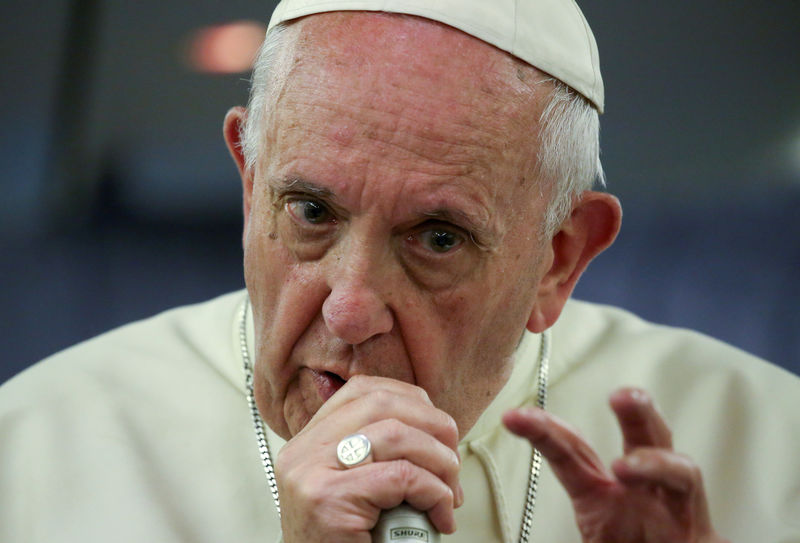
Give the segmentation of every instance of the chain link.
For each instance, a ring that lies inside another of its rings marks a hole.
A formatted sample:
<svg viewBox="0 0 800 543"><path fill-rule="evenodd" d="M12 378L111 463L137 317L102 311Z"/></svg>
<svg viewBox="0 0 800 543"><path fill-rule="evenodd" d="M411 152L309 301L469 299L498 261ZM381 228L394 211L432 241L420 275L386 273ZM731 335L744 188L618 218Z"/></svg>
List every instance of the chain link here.
<svg viewBox="0 0 800 543"><path fill-rule="evenodd" d="M264 424L257 407L255 400L253 388L253 374L247 342L246 328L247 320L247 312L249 305L249 297L243 305L239 329L241 351L245 375L245 383L247 391L247 399L253 420L259 452L262 462L270 491L272 495L279 519L281 516L281 512L278 488L268 443L265 433Z"/></svg>
<svg viewBox="0 0 800 543"><path fill-rule="evenodd" d="M528 489L519 539L520 543L528 543L532 528L534 507L535 509L539 477L542 464L542 456L539 450L534 448L532 454ZM550 331L546 330L541 336L538 373L537 378L537 407L545 409L546 405L550 350Z"/></svg>

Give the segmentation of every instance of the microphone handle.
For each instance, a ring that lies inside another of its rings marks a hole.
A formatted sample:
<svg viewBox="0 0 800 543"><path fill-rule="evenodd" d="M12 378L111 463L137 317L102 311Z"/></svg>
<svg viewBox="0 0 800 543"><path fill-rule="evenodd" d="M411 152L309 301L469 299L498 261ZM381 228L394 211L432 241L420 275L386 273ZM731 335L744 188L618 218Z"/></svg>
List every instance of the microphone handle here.
<svg viewBox="0 0 800 543"><path fill-rule="evenodd" d="M440 543L440 534L430 522L426 514L415 509L405 502L392 509L383 511L380 516L378 522L372 531L372 543Z"/></svg>

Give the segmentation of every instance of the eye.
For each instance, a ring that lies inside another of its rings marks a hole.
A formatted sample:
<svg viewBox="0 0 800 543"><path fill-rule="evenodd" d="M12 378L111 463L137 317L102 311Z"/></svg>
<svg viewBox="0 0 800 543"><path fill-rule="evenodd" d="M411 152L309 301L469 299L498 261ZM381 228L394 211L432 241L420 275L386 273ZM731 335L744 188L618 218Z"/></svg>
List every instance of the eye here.
<svg viewBox="0 0 800 543"><path fill-rule="evenodd" d="M318 201L312 200L295 199L288 201L286 205L287 209L294 219L303 222L315 225L328 223L334 221L333 215L327 206Z"/></svg>
<svg viewBox="0 0 800 543"><path fill-rule="evenodd" d="M421 231L418 235L420 242L427 248L438 253L446 253L460 246L464 241L464 237L457 233L439 228Z"/></svg>

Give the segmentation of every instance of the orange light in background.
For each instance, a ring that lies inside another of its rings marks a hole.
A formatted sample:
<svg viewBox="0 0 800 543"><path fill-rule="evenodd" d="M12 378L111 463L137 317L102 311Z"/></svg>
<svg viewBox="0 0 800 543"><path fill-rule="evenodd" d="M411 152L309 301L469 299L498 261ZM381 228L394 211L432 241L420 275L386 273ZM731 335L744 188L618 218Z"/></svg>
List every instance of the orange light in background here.
<svg viewBox="0 0 800 543"><path fill-rule="evenodd" d="M264 24L253 21L240 21L202 28L196 31L189 37L187 52L189 66L194 70L200 72L220 74L240 73L250 70L258 50L265 36L266 28Z"/></svg>

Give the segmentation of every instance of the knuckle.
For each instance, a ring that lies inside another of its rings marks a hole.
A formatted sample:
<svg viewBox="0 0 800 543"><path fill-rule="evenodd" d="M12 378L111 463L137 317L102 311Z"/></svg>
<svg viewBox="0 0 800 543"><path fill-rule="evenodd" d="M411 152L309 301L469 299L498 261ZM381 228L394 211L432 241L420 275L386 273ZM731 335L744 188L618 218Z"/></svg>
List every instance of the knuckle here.
<svg viewBox="0 0 800 543"><path fill-rule="evenodd" d="M389 418L382 422L384 438L389 445L396 445L402 443L407 438L409 431L408 427L398 419L394 418Z"/></svg>
<svg viewBox="0 0 800 543"><path fill-rule="evenodd" d="M416 395L426 403L432 405L432 403L427 392L424 388L418 386L414 386L413 389Z"/></svg>
<svg viewBox="0 0 800 543"><path fill-rule="evenodd" d="M435 499L438 504L448 510L453 510L455 503L455 495L451 487L445 484L441 484L436 487Z"/></svg>
<svg viewBox="0 0 800 543"><path fill-rule="evenodd" d="M455 450L449 449L450 453L448 456L449 462L449 468L453 473L457 475L461 468L461 463L460 458Z"/></svg>
<svg viewBox="0 0 800 543"><path fill-rule="evenodd" d="M701 486L703 477L702 472L699 466L690 459L684 456L687 469L687 473L690 480L695 486Z"/></svg>
<svg viewBox="0 0 800 543"><path fill-rule="evenodd" d="M370 384L370 377L366 375L361 374L352 375L348 380L346 384L351 388L354 388L358 390L367 389Z"/></svg>
<svg viewBox="0 0 800 543"><path fill-rule="evenodd" d="M275 469L287 477L293 477L295 472L295 467L297 466L298 462L297 458L302 458L293 454L293 448L288 445L275 457L274 463Z"/></svg>
<svg viewBox="0 0 800 543"><path fill-rule="evenodd" d="M299 503L304 503L313 506L319 506L324 500L327 493L328 485L322 484L320 479L307 477L299 481L294 481L292 488L292 494Z"/></svg>
<svg viewBox="0 0 800 543"><path fill-rule="evenodd" d="M433 495L434 506L438 506L451 511L454 507L455 501L455 496L452 490L449 486L443 484L436 486Z"/></svg>
<svg viewBox="0 0 800 543"><path fill-rule="evenodd" d="M444 411L439 410L439 421L437 421L438 431L438 437L442 442L451 447L455 447L459 440L459 430L455 419Z"/></svg>
<svg viewBox="0 0 800 543"><path fill-rule="evenodd" d="M388 468L384 472L387 482L397 486L406 486L416 475L416 471L414 466L410 461L403 459L399 459L390 462Z"/></svg>
<svg viewBox="0 0 800 543"><path fill-rule="evenodd" d="M459 431L458 426L454 418L450 415L446 415L445 422L445 429L447 436L452 440L457 443L459 438Z"/></svg>
<svg viewBox="0 0 800 543"><path fill-rule="evenodd" d="M283 473L288 472L291 465L287 458L286 450L282 450L281 453L276 456L274 460L275 468L276 469Z"/></svg>
<svg viewBox="0 0 800 543"><path fill-rule="evenodd" d="M373 408L382 411L387 410L393 406L395 402L395 395L383 389L378 389L376 390L372 390L366 394L366 399Z"/></svg>
<svg viewBox="0 0 800 543"><path fill-rule="evenodd" d="M451 487L447 486L443 486L442 489L443 494L442 496L442 500L445 504L448 509L453 509L455 504L455 495Z"/></svg>

